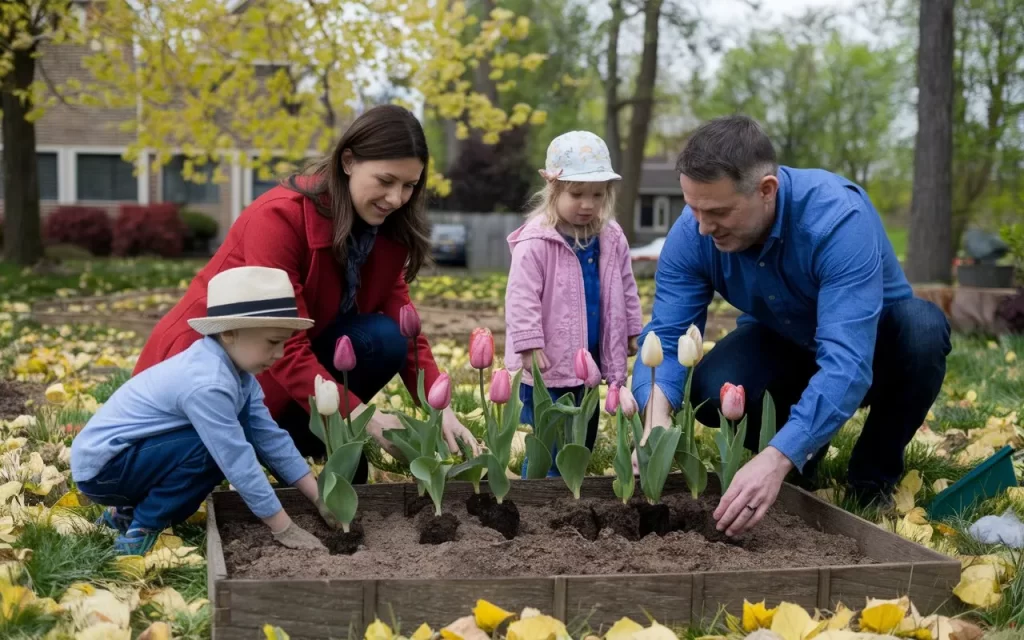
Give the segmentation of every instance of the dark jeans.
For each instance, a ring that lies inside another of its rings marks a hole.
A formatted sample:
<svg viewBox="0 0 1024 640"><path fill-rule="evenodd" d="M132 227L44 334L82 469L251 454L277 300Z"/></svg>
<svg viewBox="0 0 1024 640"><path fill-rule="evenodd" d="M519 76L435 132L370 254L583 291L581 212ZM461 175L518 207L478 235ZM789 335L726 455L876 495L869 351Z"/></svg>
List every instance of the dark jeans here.
<svg viewBox="0 0 1024 640"><path fill-rule="evenodd" d="M940 309L932 303L913 297L884 308L880 317L873 363L873 381L861 406L871 410L853 452L848 471L848 483L851 488L866 493L889 492L904 474L903 451L924 420L942 385L946 369L945 360L951 349L949 324ZM695 406L706 401L696 417L705 425L719 425L720 389L725 382L744 385L748 426L745 444L748 449L756 450L759 440L762 400L766 389L770 391L776 405L778 428L783 428L793 407L818 369L813 352L805 350L762 325L755 323L740 326L720 341L697 366L694 372L691 400ZM804 478L811 478L828 447L824 446L804 468Z"/></svg>
<svg viewBox="0 0 1024 640"><path fill-rule="evenodd" d="M312 348L318 360L340 385L343 376L334 368L333 357L337 340L346 334L350 339L355 352L357 364L356 368L348 374L350 391L367 404L404 367L409 347L407 338L401 335L398 324L389 317L379 314L363 314L349 313L337 317L331 326L313 341ZM309 430L309 415L297 402L291 402L277 419L279 426L289 432L299 451L305 457L322 458L326 453L325 445ZM367 459L363 456L354 477L354 484L366 483L368 475Z"/></svg>
<svg viewBox="0 0 1024 640"><path fill-rule="evenodd" d="M132 526L159 531L183 522L197 511L210 492L224 480L224 476L194 428L187 427L141 440L121 452L105 465L97 477L77 484L79 491L98 504L117 507L134 507Z"/></svg>

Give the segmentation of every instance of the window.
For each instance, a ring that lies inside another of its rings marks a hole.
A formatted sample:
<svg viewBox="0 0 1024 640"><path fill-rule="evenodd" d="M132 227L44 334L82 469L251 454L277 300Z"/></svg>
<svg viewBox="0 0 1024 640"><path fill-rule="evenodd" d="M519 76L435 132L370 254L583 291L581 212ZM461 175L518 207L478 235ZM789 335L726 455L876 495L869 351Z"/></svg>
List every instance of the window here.
<svg viewBox="0 0 1024 640"><path fill-rule="evenodd" d="M118 154L97 154L79 153L77 157L77 199L81 201L97 200L102 201L137 201L138 193L138 183L133 173L133 164L126 161Z"/></svg>
<svg viewBox="0 0 1024 640"><path fill-rule="evenodd" d="M58 167L58 154L54 152L37 152L37 175L41 200L57 200L59 196ZM4 198L4 171L2 158L0 158L0 199Z"/></svg>
<svg viewBox="0 0 1024 640"><path fill-rule="evenodd" d="M637 200L634 217L634 230L639 231L649 231L664 232L668 230L671 213L671 206L670 199L664 196L640 195Z"/></svg>
<svg viewBox="0 0 1024 640"><path fill-rule="evenodd" d="M266 166L271 175L265 180L260 179L258 170L252 169L252 176L251 199L255 200L271 189L279 185L281 181L297 169L296 165L283 158L272 158Z"/></svg>
<svg viewBox="0 0 1024 640"><path fill-rule="evenodd" d="M212 182L217 165L209 162L202 166L193 166L193 171L197 174L205 175L207 181L201 184L186 180L182 175L185 160L185 156L175 156L169 163L162 168L162 176L163 200L169 202L192 204L215 204L220 202L220 185Z"/></svg>

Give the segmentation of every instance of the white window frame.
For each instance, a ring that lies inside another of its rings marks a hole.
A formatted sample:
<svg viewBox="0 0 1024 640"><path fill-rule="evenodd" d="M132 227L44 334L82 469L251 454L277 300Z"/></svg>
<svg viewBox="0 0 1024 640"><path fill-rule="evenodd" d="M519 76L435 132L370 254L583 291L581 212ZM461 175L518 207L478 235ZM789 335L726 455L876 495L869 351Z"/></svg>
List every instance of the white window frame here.
<svg viewBox="0 0 1024 640"><path fill-rule="evenodd" d="M36 144L36 153L57 153L57 178L58 182L57 189L58 196L56 200L41 199L41 202L56 202L59 204L74 204L74 192L69 192L66 184L68 179L70 163L69 157L70 148L66 146L56 145ZM0 143L0 153L3 149L3 145Z"/></svg>
<svg viewBox="0 0 1024 640"><path fill-rule="evenodd" d="M641 222L641 200L644 194L637 195L634 210L634 231L639 232L667 232L669 228L669 222L671 218L671 202L669 197L664 195L654 195L652 204L654 225L648 226L644 226Z"/></svg>
<svg viewBox="0 0 1024 640"><path fill-rule="evenodd" d="M120 146L75 146L68 148L69 160L69 168L67 184L68 188L68 193L73 203L79 202L77 191L77 164L79 155L117 155L123 159L128 147ZM144 150L135 163L135 171L137 188L135 200L87 201L80 202L109 202L143 204L149 204L148 189L149 179L148 150Z"/></svg>

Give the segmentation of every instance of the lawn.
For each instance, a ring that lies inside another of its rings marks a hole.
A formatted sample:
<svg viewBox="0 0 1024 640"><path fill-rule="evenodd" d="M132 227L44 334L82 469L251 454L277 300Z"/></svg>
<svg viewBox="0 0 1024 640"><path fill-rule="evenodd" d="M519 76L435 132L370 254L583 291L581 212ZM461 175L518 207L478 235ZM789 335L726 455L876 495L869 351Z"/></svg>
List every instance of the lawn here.
<svg viewBox="0 0 1024 640"><path fill-rule="evenodd" d="M150 640L169 630L177 638L209 638L210 614L206 596L203 513L196 514L191 523L166 532L155 551L144 558L119 559L111 553L111 534L92 525L100 508L83 503L69 479L70 446L75 432L126 377L141 347L140 335L88 325L37 326L28 319L30 304L44 295L67 297L184 286L201 263L148 260L113 260L67 264L62 270L43 275L0 265L0 380L50 389L46 399L36 396L20 417L0 422L0 590L0 638L134 638L148 629ZM1011 510L1024 517L1024 490L1009 491L977 505L957 519L931 522L922 508L944 485L953 482L1003 445L1021 446L1024 385L1019 354L1024 355L1024 337L985 338L956 335L943 391L907 453L907 473L893 510L857 512L882 526L971 564L957 590L968 620L1008 635L1024 624L1024 574L1021 558L1002 546L977 543L966 530L979 517ZM412 287L416 300L443 303L499 306L504 298L503 276L468 278L430 275ZM646 626L644 637L740 636L760 623L773 628L784 638L807 638L807 634L754 611L732 611L698 629L668 631L644 621L635 628L627 624L606 637L620 640ZM473 395L475 385L464 344L442 340L435 349L440 366L455 377L454 408L475 431L482 432L482 414ZM821 496L849 509L839 489L864 413L859 413L836 437L820 471ZM870 630L876 617L895 612L904 635L920 638L939 637L916 628L904 601L875 603L843 623L841 612L836 627ZM522 640L587 635L585 622L566 630L543 616L508 633ZM616 436L610 420L604 420L589 472L601 475L610 466ZM374 400L382 408L407 406L411 402L403 387L395 381ZM377 456L379 480L408 472L402 465ZM711 430L701 428L699 438L707 460L716 456ZM774 612L775 620L805 620L790 606ZM392 630L374 626L369 636L388 639ZM649 308L653 286L642 283L644 303ZM486 607L477 611L476 622L485 627ZM406 634L416 629L417 621L403 621ZM513 458L512 467L522 460L521 450ZM857 611L866 603L846 603Z"/></svg>

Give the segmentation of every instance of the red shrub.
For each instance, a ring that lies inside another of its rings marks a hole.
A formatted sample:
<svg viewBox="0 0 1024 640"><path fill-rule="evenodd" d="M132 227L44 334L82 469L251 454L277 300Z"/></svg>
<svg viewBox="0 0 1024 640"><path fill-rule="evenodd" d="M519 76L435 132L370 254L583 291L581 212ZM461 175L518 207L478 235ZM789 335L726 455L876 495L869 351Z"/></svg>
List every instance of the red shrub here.
<svg viewBox="0 0 1024 640"><path fill-rule="evenodd" d="M119 216L114 225L113 252L119 256L135 256L147 254L153 254L165 257L175 257L181 254L186 228L180 217L178 205L167 203L161 203L150 205L122 205Z"/></svg>
<svg viewBox="0 0 1024 640"><path fill-rule="evenodd" d="M95 256L105 256L110 254L112 239L112 226L110 218L104 209L84 206L61 206L45 217L44 236L49 244L71 244L85 249Z"/></svg>

